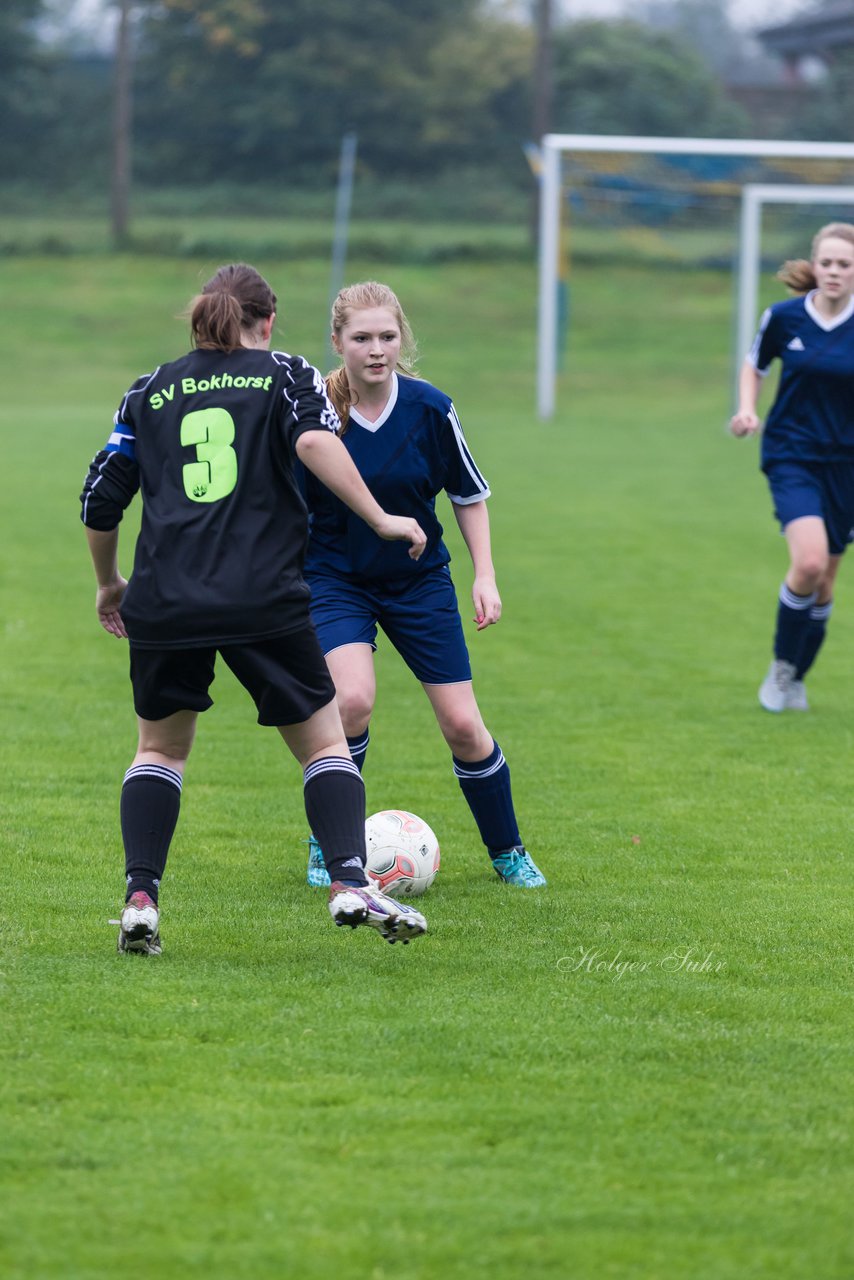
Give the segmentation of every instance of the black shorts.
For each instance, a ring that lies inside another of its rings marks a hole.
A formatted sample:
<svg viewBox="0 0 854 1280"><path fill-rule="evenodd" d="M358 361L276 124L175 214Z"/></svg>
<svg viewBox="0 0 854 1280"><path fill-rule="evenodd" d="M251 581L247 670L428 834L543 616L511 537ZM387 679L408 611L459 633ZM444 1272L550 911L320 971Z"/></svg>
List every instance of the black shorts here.
<svg viewBox="0 0 854 1280"><path fill-rule="evenodd" d="M130 670L136 714L145 720L160 720L181 710L206 711L213 703L208 691L215 677L215 660L217 651L256 703L259 725L274 726L302 723L335 698L335 688L313 627L308 627L271 639L224 646L181 649L149 649L130 645Z"/></svg>

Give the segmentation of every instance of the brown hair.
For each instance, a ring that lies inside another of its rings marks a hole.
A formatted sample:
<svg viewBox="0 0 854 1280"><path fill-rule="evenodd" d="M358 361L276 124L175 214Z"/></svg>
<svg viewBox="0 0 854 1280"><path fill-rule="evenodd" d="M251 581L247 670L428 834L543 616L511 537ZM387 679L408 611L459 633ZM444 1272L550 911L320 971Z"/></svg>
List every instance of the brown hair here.
<svg viewBox="0 0 854 1280"><path fill-rule="evenodd" d="M794 292L804 294L815 288L817 283L812 264L818 256L820 245L823 240L833 237L847 241L854 247L854 225L847 223L838 222L825 225L817 232L812 241L810 261L802 259L785 261L776 276Z"/></svg>
<svg viewBox="0 0 854 1280"><path fill-rule="evenodd" d="M397 367L405 374L414 378L419 376L415 367L417 352L415 340L407 318L395 293L386 285L373 281L367 281L354 284L341 289L333 302L331 312L332 335L339 338L353 311L383 307L391 311L395 316L401 335L401 352ZM342 434L348 425L350 408L357 401L357 397L350 387L346 369L343 365L326 375L327 391L342 424Z"/></svg>
<svg viewBox="0 0 854 1280"><path fill-rule="evenodd" d="M246 264L233 264L220 267L189 305L187 310L190 320L193 345L201 349L216 349L228 352L241 348L243 333L254 328L261 319L267 318L275 312L277 299L270 286L254 268Z"/></svg>

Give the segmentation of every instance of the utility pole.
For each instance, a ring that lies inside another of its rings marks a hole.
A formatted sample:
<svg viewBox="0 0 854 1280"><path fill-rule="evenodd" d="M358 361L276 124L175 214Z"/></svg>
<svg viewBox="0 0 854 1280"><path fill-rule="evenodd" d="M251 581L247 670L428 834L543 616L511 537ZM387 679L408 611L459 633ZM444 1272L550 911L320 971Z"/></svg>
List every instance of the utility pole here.
<svg viewBox="0 0 854 1280"><path fill-rule="evenodd" d="M357 150L357 134L352 130L343 135L340 152L338 182L335 211L333 243L329 298L330 309L344 282L350 217ZM332 344L327 310L326 361L327 370L334 364L335 353Z"/></svg>
<svg viewBox="0 0 854 1280"><path fill-rule="evenodd" d="M123 248L128 240L131 151L132 83L132 62L130 42L130 0L117 0L119 12L114 62L113 119L113 138L111 184L111 225L113 246L117 249Z"/></svg>
<svg viewBox="0 0 854 1280"><path fill-rule="evenodd" d="M552 0L534 0L535 48L533 91L532 142L538 147L543 136L552 131L553 95L552 16ZM536 245L538 240L539 218L539 183L532 203L531 222L531 242Z"/></svg>
<svg viewBox="0 0 854 1280"><path fill-rule="evenodd" d="M535 7L536 43L534 77L533 140L538 145L543 135L551 131L553 98L552 20L553 0L534 0Z"/></svg>

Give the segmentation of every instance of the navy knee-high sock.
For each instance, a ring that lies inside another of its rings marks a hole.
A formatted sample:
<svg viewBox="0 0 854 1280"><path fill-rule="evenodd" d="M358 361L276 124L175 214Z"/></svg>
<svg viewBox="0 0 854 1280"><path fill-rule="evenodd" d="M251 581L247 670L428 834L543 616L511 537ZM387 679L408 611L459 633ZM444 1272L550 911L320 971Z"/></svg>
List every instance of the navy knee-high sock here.
<svg viewBox="0 0 854 1280"><path fill-rule="evenodd" d="M453 768L482 838L491 856L522 845L513 803L509 768L498 744L494 742L492 753L480 762L469 762L453 757Z"/></svg>
<svg viewBox="0 0 854 1280"><path fill-rule="evenodd" d="M352 758L361 773L363 770L364 764L370 739L368 727L362 733L353 737L347 737L346 741Z"/></svg>
<svg viewBox="0 0 854 1280"><path fill-rule="evenodd" d="M309 825L321 847L330 880L359 885L367 884L365 873L365 791L360 772L353 760L340 757L324 757L307 766L304 775L304 802Z"/></svg>
<svg viewBox="0 0 854 1280"><path fill-rule="evenodd" d="M125 775L120 802L121 829L125 852L126 874L126 900L137 890L144 890L156 903L171 841L179 814L183 776L176 770L160 765L142 763L131 767Z"/></svg>
<svg viewBox="0 0 854 1280"><path fill-rule="evenodd" d="M774 643L774 655L776 659L785 661L797 666L810 624L810 611L816 600L816 592L803 596L797 595L784 582L780 587Z"/></svg>
<svg viewBox="0 0 854 1280"><path fill-rule="evenodd" d="M796 679L802 680L813 664L824 641L827 627L833 604L832 600L822 604L814 604L809 611L809 623L797 663Z"/></svg>

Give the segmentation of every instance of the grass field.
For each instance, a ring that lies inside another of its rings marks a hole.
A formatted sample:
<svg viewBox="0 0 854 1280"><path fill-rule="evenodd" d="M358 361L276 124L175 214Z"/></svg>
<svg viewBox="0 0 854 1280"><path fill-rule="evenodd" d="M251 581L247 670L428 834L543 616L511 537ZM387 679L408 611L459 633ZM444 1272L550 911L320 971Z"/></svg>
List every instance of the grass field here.
<svg viewBox="0 0 854 1280"><path fill-rule="evenodd" d="M574 327L555 421L539 423L534 407L534 266L522 263L387 267L421 342L423 373L453 394L473 450L493 487L492 524L505 619L470 643L481 707L510 762L523 833L550 885L530 895L499 884L488 868L422 692L386 649L378 655L380 694L366 774L370 810L401 805L424 815L441 837L444 865L424 904L432 932L407 950L331 927L323 898L304 886L305 830L299 770L223 668L192 757L162 897L164 952L158 960L116 956L113 927L123 888L117 793L135 742L124 649L98 629L76 498L86 468L130 379L186 344L179 310L217 261L95 256L0 259L3 311L2 767L0 1273L9 1280L97 1280L112 1275L377 1280L550 1277L598 1280L848 1280L852 1275L852 760L854 608L844 570L830 638L810 685L811 713L772 718L756 704L784 560L751 444L728 439L731 281L716 273L581 269L573 281ZM280 345L323 360L328 263L258 259L282 298ZM458 538L449 533L463 603L470 581ZM350 276L375 274L374 263L357 260Z"/></svg>

